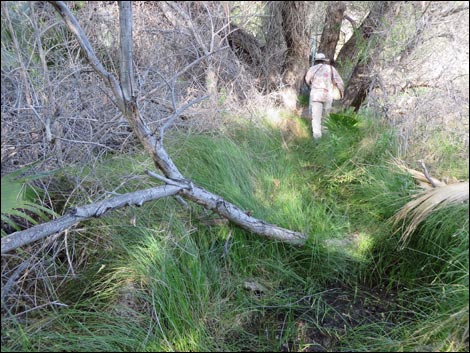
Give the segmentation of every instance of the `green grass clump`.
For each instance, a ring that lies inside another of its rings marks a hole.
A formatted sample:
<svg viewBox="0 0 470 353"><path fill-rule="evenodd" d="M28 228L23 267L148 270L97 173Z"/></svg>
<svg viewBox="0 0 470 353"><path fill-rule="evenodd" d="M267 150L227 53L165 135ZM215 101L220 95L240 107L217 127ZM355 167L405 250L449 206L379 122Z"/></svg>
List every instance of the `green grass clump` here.
<svg viewBox="0 0 470 353"><path fill-rule="evenodd" d="M309 95L304 94L303 96L302 94L298 96L298 102L300 107L308 107L309 105Z"/></svg>
<svg viewBox="0 0 470 353"><path fill-rule="evenodd" d="M82 238L90 243L90 249L77 277L61 287L58 297L66 306L46 308L29 314L26 321L7 321L2 323L2 348L11 351L265 351L322 349L329 350L393 351L414 350L466 350L465 329L468 324L468 204L437 212L420 225L404 249L389 220L417 191L411 177L388 162L396 153L393 133L378 122L351 112L333 114L324 123L329 132L318 142L311 139L309 122L293 117L285 117L307 134L286 140L279 126L267 122L256 126L241 124L223 135L173 135L168 137L170 154L183 174L199 185L223 197L260 219L308 234L306 246L298 248L264 239L226 223L208 223L219 217L194 205L185 211L174 199L163 199L135 208L119 210L104 218L87 222ZM93 173L86 173L89 185L98 179L103 189L112 190L119 186L122 192L155 185L155 180L143 177L124 184L121 175L131 172L142 175L153 164L146 155L110 157Z"/></svg>

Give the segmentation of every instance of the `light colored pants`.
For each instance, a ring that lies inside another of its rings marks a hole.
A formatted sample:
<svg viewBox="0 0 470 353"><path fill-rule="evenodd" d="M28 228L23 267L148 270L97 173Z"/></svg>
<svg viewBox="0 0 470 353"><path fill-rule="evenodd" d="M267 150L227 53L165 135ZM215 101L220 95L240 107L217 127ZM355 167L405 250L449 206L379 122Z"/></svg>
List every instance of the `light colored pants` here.
<svg viewBox="0 0 470 353"><path fill-rule="evenodd" d="M322 134L321 126L322 116L327 116L330 112L332 104L332 100L329 100L325 102L319 102L315 101L310 103L312 121L312 125L313 139L317 139L321 138Z"/></svg>

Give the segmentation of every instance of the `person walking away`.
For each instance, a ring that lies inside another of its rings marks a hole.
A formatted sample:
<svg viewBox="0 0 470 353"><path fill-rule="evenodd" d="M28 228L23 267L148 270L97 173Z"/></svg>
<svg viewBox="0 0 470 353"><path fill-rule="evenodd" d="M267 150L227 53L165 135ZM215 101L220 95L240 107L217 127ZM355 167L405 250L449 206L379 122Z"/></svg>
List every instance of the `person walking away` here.
<svg viewBox="0 0 470 353"><path fill-rule="evenodd" d="M333 100L341 99L344 95L344 84L342 79L335 68L331 65L329 60L322 53L318 53L315 57L314 65L308 70L305 76L305 81L310 89L310 102L313 138L318 140L322 135L321 126L322 116L327 116L330 112Z"/></svg>

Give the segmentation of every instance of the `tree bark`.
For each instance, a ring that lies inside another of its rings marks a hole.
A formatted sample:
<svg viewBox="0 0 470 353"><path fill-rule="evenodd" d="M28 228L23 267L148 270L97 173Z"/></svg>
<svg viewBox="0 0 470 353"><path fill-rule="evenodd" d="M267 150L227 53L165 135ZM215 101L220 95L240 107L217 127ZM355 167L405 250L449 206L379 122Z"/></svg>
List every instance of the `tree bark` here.
<svg viewBox="0 0 470 353"><path fill-rule="evenodd" d="M354 107L354 111L358 111L361 105L366 98L372 81L373 73L373 63L381 52L383 47L384 40L380 36L378 29L382 27L384 21L397 6L400 6L400 2L394 1L388 1L384 2L377 2L373 7L369 16L371 16L367 23L363 28L362 38L367 40L362 49L357 44L355 48L361 50L362 52L354 69L349 80L347 80L345 94L342 102L345 107L349 106ZM343 53L343 60L346 55L352 55Z"/></svg>
<svg viewBox="0 0 470 353"><path fill-rule="evenodd" d="M343 77L343 81L347 82L355 66L360 60L364 52L367 53L368 42L370 41L372 35L380 24L385 11L387 11L386 7L390 6L385 3L376 1L372 6L369 13L358 28L354 30L354 33L341 49L337 57L336 62L339 70Z"/></svg>
<svg viewBox="0 0 470 353"><path fill-rule="evenodd" d="M351 78L348 83L342 103L346 107L354 107L354 111L358 111L362 103L366 98L368 94L368 90L371 82L370 69L369 65L373 59L370 56L366 61L357 65L352 73Z"/></svg>
<svg viewBox="0 0 470 353"><path fill-rule="evenodd" d="M346 4L341 1L334 1L329 4L325 20L325 25L317 51L317 53L323 53L330 61L333 65L335 61L335 56L337 43L340 35L341 27L342 22L346 8Z"/></svg>
<svg viewBox="0 0 470 353"><path fill-rule="evenodd" d="M307 70L309 66L309 46L310 36L306 29L306 25L307 3L303 1L282 1L277 3L280 9L282 20L282 31L287 48L285 62L283 70L283 81L288 85L295 88L297 93L299 91L303 80L303 75Z"/></svg>

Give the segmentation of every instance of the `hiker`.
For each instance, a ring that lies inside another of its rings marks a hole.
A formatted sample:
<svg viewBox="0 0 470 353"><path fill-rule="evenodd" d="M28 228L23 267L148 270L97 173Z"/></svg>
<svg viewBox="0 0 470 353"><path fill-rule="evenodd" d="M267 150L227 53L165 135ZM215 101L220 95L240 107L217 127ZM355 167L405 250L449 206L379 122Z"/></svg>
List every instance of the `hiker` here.
<svg viewBox="0 0 470 353"><path fill-rule="evenodd" d="M321 124L322 115L326 116L329 114L333 100L337 100L342 98L344 94L344 84L342 79L334 67L330 65L330 61L322 53L318 53L315 57L314 65L309 69L305 76L305 81L310 89L310 105L312 121L312 130L314 139L318 139L322 137Z"/></svg>

